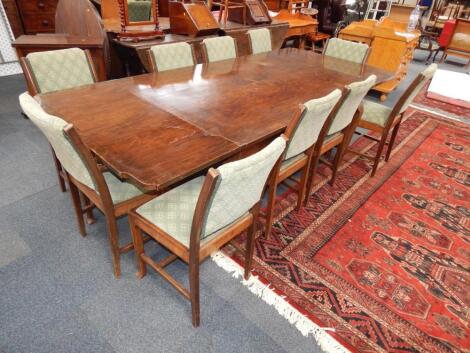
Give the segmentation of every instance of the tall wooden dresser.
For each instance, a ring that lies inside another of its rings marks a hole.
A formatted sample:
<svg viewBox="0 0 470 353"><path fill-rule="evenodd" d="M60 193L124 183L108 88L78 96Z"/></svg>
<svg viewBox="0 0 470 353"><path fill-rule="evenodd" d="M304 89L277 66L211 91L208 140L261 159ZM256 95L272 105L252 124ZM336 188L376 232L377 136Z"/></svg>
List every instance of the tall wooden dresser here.
<svg viewBox="0 0 470 353"><path fill-rule="evenodd" d="M5 9L10 23L15 36L16 37L22 34L30 34L54 32L55 26L55 13L58 0L2 0Z"/></svg>

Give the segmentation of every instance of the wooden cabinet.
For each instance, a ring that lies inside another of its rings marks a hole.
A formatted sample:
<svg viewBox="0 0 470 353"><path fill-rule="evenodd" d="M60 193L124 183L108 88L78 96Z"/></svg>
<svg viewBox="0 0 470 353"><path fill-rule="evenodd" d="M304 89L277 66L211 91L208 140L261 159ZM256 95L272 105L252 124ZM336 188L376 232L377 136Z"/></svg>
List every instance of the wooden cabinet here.
<svg viewBox="0 0 470 353"><path fill-rule="evenodd" d="M388 94L393 91L406 76L409 64L413 57L414 50L418 43L420 32L416 31L410 33L406 31L406 23L393 21L385 17L379 21L371 20L367 20L359 22L354 22L345 28L340 32L339 37L343 39L365 43L371 47L371 52L367 61L368 64L394 73L394 78L378 85L373 88L382 93L381 98L382 101L386 99Z"/></svg>
<svg viewBox="0 0 470 353"><path fill-rule="evenodd" d="M24 33L27 34L43 33L54 32L55 28L55 13L58 0L2 0L4 6L6 10L13 31L16 37Z"/></svg>

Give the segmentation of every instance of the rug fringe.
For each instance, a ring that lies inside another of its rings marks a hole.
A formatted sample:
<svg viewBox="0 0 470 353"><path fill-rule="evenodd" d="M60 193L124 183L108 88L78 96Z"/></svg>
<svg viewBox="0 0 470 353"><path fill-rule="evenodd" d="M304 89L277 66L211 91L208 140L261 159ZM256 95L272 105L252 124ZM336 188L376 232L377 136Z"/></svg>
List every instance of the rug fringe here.
<svg viewBox="0 0 470 353"><path fill-rule="evenodd" d="M325 331L334 331L334 328L323 328L314 323L290 304L281 296L276 293L267 285L261 282L257 276L252 275L247 282L243 277L243 268L237 263L220 251L211 255L212 260L220 267L231 274L235 278L241 278L241 283L246 286L254 294L273 307L285 318L301 332L303 336L308 337L310 333L314 338L316 342L324 352L331 353L350 353L350 351L343 346Z"/></svg>

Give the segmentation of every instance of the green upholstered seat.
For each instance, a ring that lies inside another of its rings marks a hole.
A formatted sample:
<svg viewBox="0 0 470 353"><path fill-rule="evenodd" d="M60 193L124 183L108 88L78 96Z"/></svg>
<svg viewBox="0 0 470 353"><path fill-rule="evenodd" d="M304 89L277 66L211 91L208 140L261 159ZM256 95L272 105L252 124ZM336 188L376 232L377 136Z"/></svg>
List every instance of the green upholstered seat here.
<svg viewBox="0 0 470 353"><path fill-rule="evenodd" d="M179 43L160 45L154 46L150 49L154 59L158 72L192 66L195 64L194 62L192 50L190 44L183 42Z"/></svg>
<svg viewBox="0 0 470 353"><path fill-rule="evenodd" d="M235 40L229 36L224 36L222 37L208 38L204 39L202 43L205 47L207 55L208 62L214 62L224 60L233 59L237 56Z"/></svg>
<svg viewBox="0 0 470 353"><path fill-rule="evenodd" d="M272 49L271 34L269 28L262 28L258 29L252 29L247 31L247 35L249 36L251 45L251 50L252 54L257 54L261 53L270 52Z"/></svg>
<svg viewBox="0 0 470 353"><path fill-rule="evenodd" d="M64 134L64 130L69 124L59 117L53 116L45 112L37 101L27 93L22 93L19 98L20 104L23 111L28 117L44 134L53 148L56 155L65 170L75 179L96 191L92 176L79 154ZM108 187L113 203L117 204L142 194L140 190L131 183L124 182L119 179L110 172L105 172L103 175Z"/></svg>
<svg viewBox="0 0 470 353"><path fill-rule="evenodd" d="M67 49L32 53L28 54L25 59L30 68L35 83L38 89L39 93L46 93L80 86L94 83L93 75L84 51L78 48Z"/></svg>
<svg viewBox="0 0 470 353"><path fill-rule="evenodd" d="M222 165L216 170L221 174L211 198L205 223L201 233L201 238L206 238L213 235L242 217L259 201L266 181L274 165L286 147L285 139L279 137L261 151L244 159ZM191 232L191 227L195 209L205 177L197 177L169 191L139 207L136 212L182 244L188 246Z"/></svg>
<svg viewBox="0 0 470 353"><path fill-rule="evenodd" d="M389 117L392 109L384 105L373 102L371 101L365 100L363 101L364 111L362 116L362 120L369 122L382 127L385 127Z"/></svg>
<svg viewBox="0 0 470 353"><path fill-rule="evenodd" d="M324 55L327 56L349 61L357 63L363 63L368 52L369 47L366 44L354 42L337 38L330 38L327 42Z"/></svg>

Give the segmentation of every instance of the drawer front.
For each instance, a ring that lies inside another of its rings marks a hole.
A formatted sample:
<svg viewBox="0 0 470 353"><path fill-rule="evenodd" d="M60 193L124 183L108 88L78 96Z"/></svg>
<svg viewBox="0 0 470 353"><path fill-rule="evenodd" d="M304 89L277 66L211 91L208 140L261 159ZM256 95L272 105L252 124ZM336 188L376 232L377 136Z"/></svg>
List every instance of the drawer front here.
<svg viewBox="0 0 470 353"><path fill-rule="evenodd" d="M30 34L45 32L54 32L55 26L55 13L46 13L40 14L32 13L22 13L24 27L25 33Z"/></svg>
<svg viewBox="0 0 470 353"><path fill-rule="evenodd" d="M21 13L33 13L37 14L42 13L55 13L57 5L58 0L18 0L19 9Z"/></svg>

